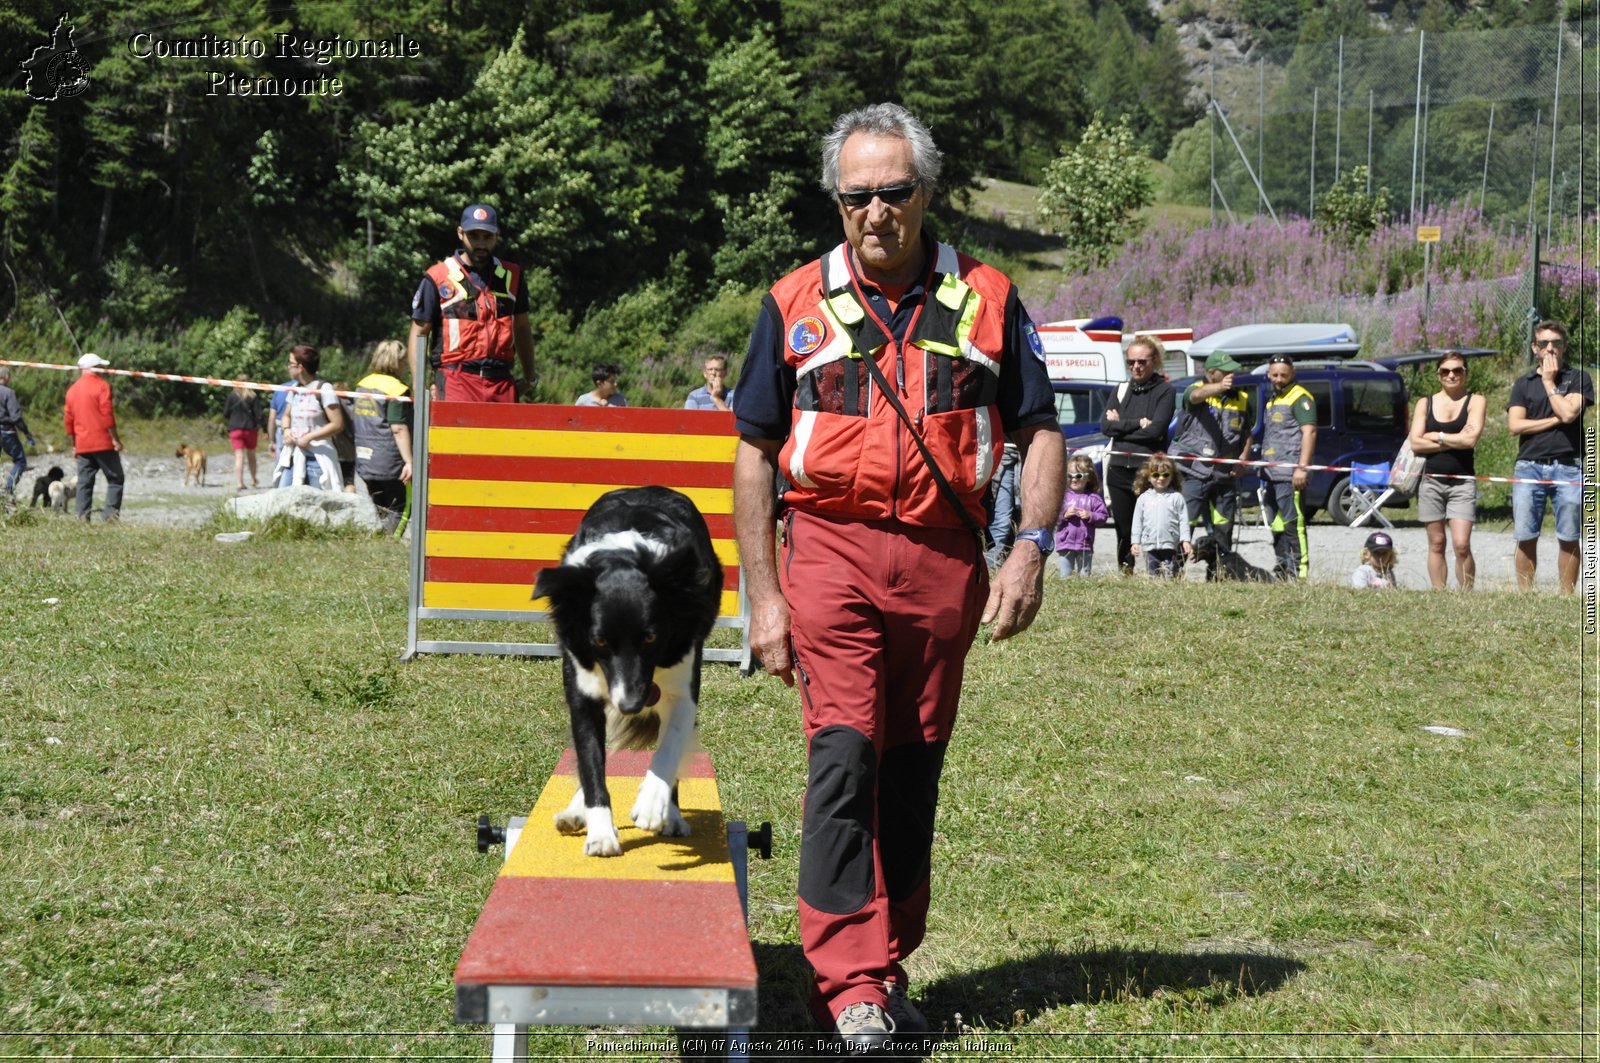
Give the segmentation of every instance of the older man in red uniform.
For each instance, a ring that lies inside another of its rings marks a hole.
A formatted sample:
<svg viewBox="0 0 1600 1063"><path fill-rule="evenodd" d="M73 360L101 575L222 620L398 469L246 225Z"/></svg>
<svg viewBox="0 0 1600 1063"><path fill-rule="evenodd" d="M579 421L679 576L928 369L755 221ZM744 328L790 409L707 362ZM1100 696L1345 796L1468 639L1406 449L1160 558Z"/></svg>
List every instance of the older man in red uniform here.
<svg viewBox="0 0 1600 1063"><path fill-rule="evenodd" d="M1043 570L1063 492L1064 451L1040 342L1012 284L1003 274L935 240L922 226L942 160L925 126L901 106L881 103L843 115L823 143L823 186L838 203L846 243L779 281L765 298L736 393L735 521L749 601L751 650L767 671L799 686L809 762L798 889L802 946L815 971L812 1011L854 1054L878 1050L929 1026L908 995L905 962L925 934L937 792L968 650L980 624L993 622L992 639L1004 639L1028 627L1041 603ZM1008 437L1022 450L1023 532L991 584L983 555L984 495ZM774 542L775 479L783 474L781 545Z"/></svg>
<svg viewBox="0 0 1600 1063"><path fill-rule="evenodd" d="M413 296L408 354L411 372L415 380L419 339L430 336L440 398L453 401L513 402L530 386L534 373L534 352L525 279L519 265L495 256L499 235L497 211L485 204L471 204L464 210L457 232L463 248L428 269ZM513 378L518 362L524 375L520 381Z"/></svg>
<svg viewBox="0 0 1600 1063"><path fill-rule="evenodd" d="M65 396L64 427L69 443L74 449L77 465L76 516L89 522L95 481L99 473L105 473L107 487L102 519L112 523L119 519L125 478L120 457L122 446L116 429L111 386L96 370L110 363L94 353L85 353L79 360L80 377L69 388Z"/></svg>

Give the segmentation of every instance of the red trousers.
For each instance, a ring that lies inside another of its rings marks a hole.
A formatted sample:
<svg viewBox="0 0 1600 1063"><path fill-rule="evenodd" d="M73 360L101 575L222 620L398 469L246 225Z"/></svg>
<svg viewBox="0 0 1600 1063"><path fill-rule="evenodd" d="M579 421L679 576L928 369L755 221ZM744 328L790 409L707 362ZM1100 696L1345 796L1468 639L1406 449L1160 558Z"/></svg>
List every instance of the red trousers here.
<svg viewBox="0 0 1600 1063"><path fill-rule="evenodd" d="M812 1005L817 1021L828 1024L848 1005L864 1000L885 1005L884 980L906 981L902 963L923 941L929 900L929 875L939 777L955 718L965 662L988 591L988 576L978 541L964 530L923 528L892 521L855 521L790 510L786 515L778 568L791 616L792 648L808 746L808 773L799 874L799 916L803 950L816 972Z"/></svg>
<svg viewBox="0 0 1600 1063"><path fill-rule="evenodd" d="M512 379L490 380L478 374L444 367L437 374L441 399L451 401L472 401L516 403L516 396Z"/></svg>

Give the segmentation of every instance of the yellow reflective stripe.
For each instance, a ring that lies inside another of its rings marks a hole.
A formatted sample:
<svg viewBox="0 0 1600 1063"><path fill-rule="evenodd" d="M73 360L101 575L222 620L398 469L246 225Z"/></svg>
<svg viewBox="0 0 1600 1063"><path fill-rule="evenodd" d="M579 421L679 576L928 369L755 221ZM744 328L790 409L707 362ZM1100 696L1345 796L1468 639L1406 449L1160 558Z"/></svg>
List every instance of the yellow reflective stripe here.
<svg viewBox="0 0 1600 1063"><path fill-rule="evenodd" d="M602 495L617 488L617 484L531 482L461 479L431 481L428 486L428 502L430 506L585 511ZM682 487L677 489L692 500L703 514L732 514L732 488L706 488ZM429 538L441 533L429 531Z"/></svg>
<svg viewBox="0 0 1600 1063"><path fill-rule="evenodd" d="M822 305L837 320L849 325L857 324L865 319L867 313L855 298L852 292L846 290L825 300Z"/></svg>
<svg viewBox="0 0 1600 1063"><path fill-rule="evenodd" d="M949 309L954 310L959 308L970 289L968 285L954 274L946 273L935 294L938 301Z"/></svg>
<svg viewBox="0 0 1600 1063"><path fill-rule="evenodd" d="M572 535L565 533L506 532L494 531L445 531L429 530L425 543L425 556L432 557L547 561L558 561L563 555ZM738 545L734 539L719 538L712 541L714 552L723 565L737 566L739 561Z"/></svg>
<svg viewBox="0 0 1600 1063"><path fill-rule="evenodd" d="M424 582L422 607L441 609L488 610L499 612L549 612L549 599L532 598L532 589L529 585L443 582ZM722 592L718 616L731 617L739 615L737 588Z"/></svg>
<svg viewBox="0 0 1600 1063"><path fill-rule="evenodd" d="M733 460L738 441L736 435L667 435L631 432L579 432L563 430L430 427L427 449L432 453L489 456L622 459L726 464Z"/></svg>

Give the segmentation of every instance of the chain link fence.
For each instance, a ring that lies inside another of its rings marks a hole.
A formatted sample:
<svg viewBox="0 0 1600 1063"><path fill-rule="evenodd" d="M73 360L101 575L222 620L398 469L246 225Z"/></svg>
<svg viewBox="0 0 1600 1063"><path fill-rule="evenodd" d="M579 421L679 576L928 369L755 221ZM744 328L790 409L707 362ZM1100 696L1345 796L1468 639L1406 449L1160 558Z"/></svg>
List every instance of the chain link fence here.
<svg viewBox="0 0 1600 1063"><path fill-rule="evenodd" d="M1600 18L1558 24L1476 32L1426 33L1356 39L1268 51L1233 64L1214 63L1209 71L1212 207L1219 217L1313 215L1312 205L1348 170L1366 166L1365 192L1388 188L1390 211L1417 218L1434 206L1456 203L1478 208L1488 220L1533 224L1551 233L1558 224L1595 214L1600 145L1595 129L1600 100L1597 64Z"/></svg>

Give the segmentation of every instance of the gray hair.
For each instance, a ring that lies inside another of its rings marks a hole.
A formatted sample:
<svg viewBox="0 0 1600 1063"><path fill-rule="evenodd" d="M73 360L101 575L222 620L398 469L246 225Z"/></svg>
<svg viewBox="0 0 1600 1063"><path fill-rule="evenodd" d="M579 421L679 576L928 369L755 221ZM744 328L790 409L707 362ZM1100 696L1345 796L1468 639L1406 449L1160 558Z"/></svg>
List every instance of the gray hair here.
<svg viewBox="0 0 1600 1063"><path fill-rule="evenodd" d="M11 379L12 373L11 367L0 365L0 383L8 382Z"/></svg>
<svg viewBox="0 0 1600 1063"><path fill-rule="evenodd" d="M894 103L878 103L859 108L838 117L832 129L823 139L821 187L830 197L839 194L840 155L845 142L854 133L860 132L906 140L911 146L918 185L931 192L936 188L942 165L942 154L937 147L928 128L906 108Z"/></svg>

